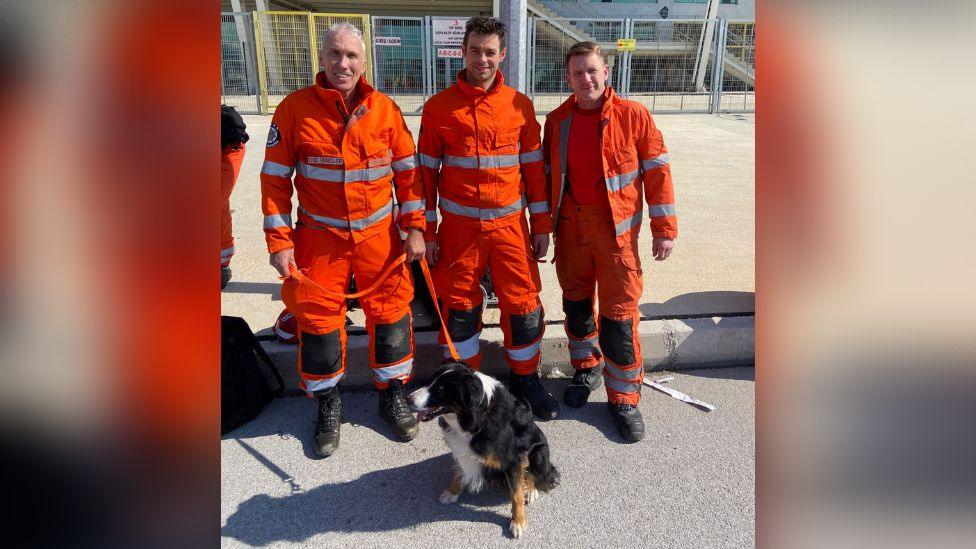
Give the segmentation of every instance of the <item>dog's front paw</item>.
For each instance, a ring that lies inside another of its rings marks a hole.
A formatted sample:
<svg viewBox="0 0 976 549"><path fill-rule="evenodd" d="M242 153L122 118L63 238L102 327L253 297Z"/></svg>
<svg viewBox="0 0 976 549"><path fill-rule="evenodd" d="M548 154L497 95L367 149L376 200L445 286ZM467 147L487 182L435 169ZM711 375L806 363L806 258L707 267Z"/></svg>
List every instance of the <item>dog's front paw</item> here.
<svg viewBox="0 0 976 549"><path fill-rule="evenodd" d="M516 520L512 520L510 524L510 532L513 538L517 539L521 537L524 532L526 528L525 522L517 522Z"/></svg>
<svg viewBox="0 0 976 549"><path fill-rule="evenodd" d="M454 494L449 490L445 490L440 496L439 501L443 504L448 504L457 502L458 498L459 498L459 494Z"/></svg>
<svg viewBox="0 0 976 549"><path fill-rule="evenodd" d="M533 502L537 499L539 495L539 491L535 489L531 489L527 491L526 499L526 503L529 504Z"/></svg>

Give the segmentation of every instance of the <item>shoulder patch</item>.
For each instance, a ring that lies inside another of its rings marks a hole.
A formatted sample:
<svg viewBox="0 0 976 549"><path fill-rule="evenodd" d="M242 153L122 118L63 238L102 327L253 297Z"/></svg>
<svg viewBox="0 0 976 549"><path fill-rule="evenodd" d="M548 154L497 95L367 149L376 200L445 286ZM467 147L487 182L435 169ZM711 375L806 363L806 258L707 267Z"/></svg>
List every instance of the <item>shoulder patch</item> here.
<svg viewBox="0 0 976 549"><path fill-rule="evenodd" d="M273 147L280 143L280 133L278 128L276 124L272 122L269 132L267 142L267 147Z"/></svg>

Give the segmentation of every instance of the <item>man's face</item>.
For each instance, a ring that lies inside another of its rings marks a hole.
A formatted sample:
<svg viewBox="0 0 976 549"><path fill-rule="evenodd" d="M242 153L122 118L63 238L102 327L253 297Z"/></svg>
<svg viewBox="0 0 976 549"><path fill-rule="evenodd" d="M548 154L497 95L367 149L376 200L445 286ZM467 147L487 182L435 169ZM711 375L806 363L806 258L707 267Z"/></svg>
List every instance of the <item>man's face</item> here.
<svg viewBox="0 0 976 549"><path fill-rule="evenodd" d="M598 100L605 90L609 74L609 70L607 65L597 53L591 53L586 55L574 55L569 59L566 77L568 83L579 100L589 103Z"/></svg>
<svg viewBox="0 0 976 549"><path fill-rule="evenodd" d="M464 46L464 58L467 71L467 77L470 84L477 85L487 82L493 78L499 65L505 58L506 50L501 47L498 35L493 34L485 35L471 32Z"/></svg>
<svg viewBox="0 0 976 549"><path fill-rule="evenodd" d="M328 81L332 87L343 93L348 93L355 88L365 69L365 54L360 40L349 32L339 32L331 35L323 45L320 59Z"/></svg>

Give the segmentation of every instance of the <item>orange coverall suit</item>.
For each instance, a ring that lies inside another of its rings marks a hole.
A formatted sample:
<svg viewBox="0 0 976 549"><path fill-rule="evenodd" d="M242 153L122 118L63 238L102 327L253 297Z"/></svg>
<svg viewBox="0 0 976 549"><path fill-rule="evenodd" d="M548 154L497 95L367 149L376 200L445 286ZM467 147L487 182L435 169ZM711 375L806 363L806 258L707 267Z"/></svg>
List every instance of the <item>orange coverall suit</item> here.
<svg viewBox="0 0 976 549"><path fill-rule="evenodd" d="M575 204L566 189L567 148L576 99L573 95L546 117L544 143L545 161L552 192L552 209L556 212L554 254L558 278L563 291L563 304L571 362L575 369L598 367L602 355L605 359L604 377L610 402L635 404L639 403L643 366L638 331L639 315L638 302L642 293L642 273L637 243L643 215L641 199L646 199L652 237L677 238L677 224L673 186L668 154L661 134L647 109L639 103L621 99L608 87L600 119L601 155L607 203L583 206ZM595 321L593 298L598 290L600 320Z"/></svg>
<svg viewBox="0 0 976 549"><path fill-rule="evenodd" d="M537 264L532 257L528 223L523 211L528 206L533 234L549 234L552 230L548 190L543 169L540 130L530 99L505 84L499 72L492 88L487 91L467 83L462 70L453 86L431 98L424 107L418 146L420 170L426 202L426 241L438 241L440 254L433 272L437 293L442 300L447 327L462 360L477 369L481 362L479 342L483 296L478 282L489 267L501 310L506 360L513 372L522 376L536 372L544 326L543 309L538 295L541 286ZM435 206L439 203L442 220L439 229Z"/></svg>
<svg viewBox="0 0 976 549"><path fill-rule="evenodd" d="M294 247L297 267L317 284L333 292L346 292L352 273L361 287L372 286L388 265L403 253L398 229L424 229L422 187L416 171L414 142L396 103L361 80L357 85L358 103L349 113L339 92L328 87L324 72L316 75L317 84L289 94L275 110L261 175L264 228L270 253ZM309 393L337 386L346 368L345 301L290 278L283 281L282 298L288 310L296 316L299 329L299 368L303 388ZM410 309L414 286L406 262L393 270L374 292L360 298L370 338L370 362L376 387L384 390L391 379L409 380L414 349ZM296 172L294 184L299 199L297 226L292 230L292 175ZM394 224L394 186L398 208Z"/></svg>
<svg viewBox="0 0 976 549"><path fill-rule="evenodd" d="M222 202L220 259L221 267L228 267L235 252L230 209L230 197L240 171L245 153L245 147L243 143L237 148L227 146L222 149L221 160L221 192Z"/></svg>

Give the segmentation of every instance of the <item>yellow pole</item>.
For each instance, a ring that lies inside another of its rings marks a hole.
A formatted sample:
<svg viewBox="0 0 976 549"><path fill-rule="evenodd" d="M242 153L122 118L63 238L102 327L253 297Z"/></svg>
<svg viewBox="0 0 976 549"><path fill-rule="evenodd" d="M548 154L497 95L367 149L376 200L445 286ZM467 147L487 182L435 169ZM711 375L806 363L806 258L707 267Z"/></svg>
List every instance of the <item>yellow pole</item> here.
<svg viewBox="0 0 976 549"><path fill-rule="evenodd" d="M315 85L315 77L319 69L317 36L314 13L309 12L308 17L309 37L310 43L311 69L311 85Z"/></svg>
<svg viewBox="0 0 976 549"><path fill-rule="evenodd" d="M265 72L266 70L266 65L263 36L260 21L260 12L254 12L253 18L257 59L257 70L259 82L260 106L260 110L261 114L269 114L268 95L267 81Z"/></svg>

